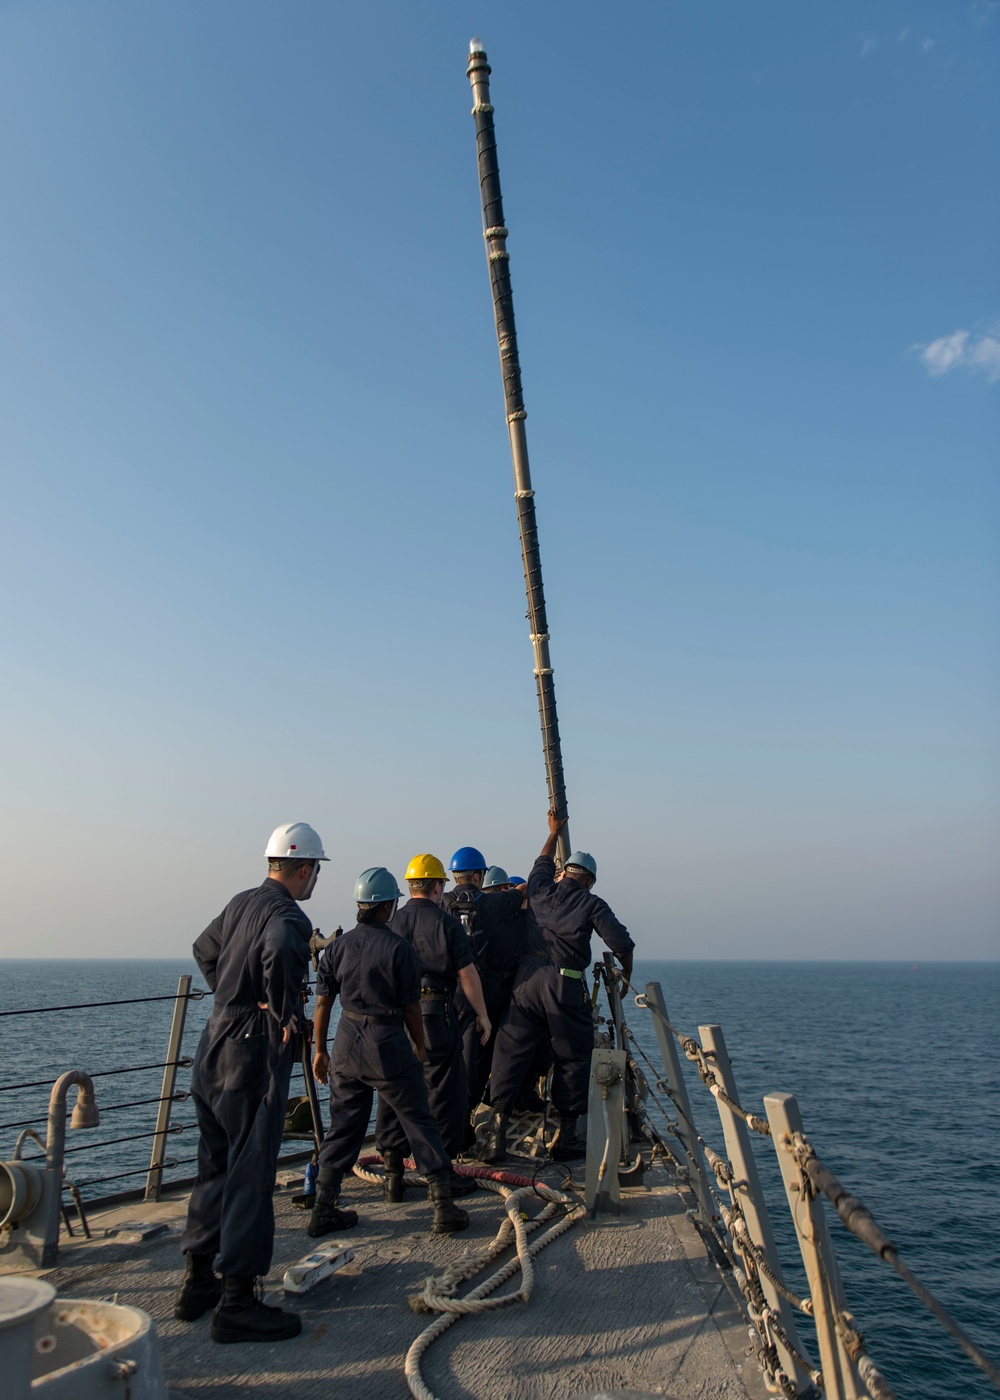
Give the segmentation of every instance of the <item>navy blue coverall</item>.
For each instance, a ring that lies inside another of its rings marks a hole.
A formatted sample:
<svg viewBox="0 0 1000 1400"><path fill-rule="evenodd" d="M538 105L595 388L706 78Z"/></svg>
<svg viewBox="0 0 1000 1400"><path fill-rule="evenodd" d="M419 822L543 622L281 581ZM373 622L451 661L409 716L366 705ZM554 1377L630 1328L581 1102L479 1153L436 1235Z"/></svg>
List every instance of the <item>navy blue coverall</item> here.
<svg viewBox="0 0 1000 1400"><path fill-rule="evenodd" d="M541 855L535 862L528 881L529 905L534 924L514 981L509 1013L497 1037L491 1080L491 1102L496 1109L510 1111L538 1046L548 1033L554 1056L552 1102L558 1113L577 1117L587 1111L590 1060L594 1042L593 1016L583 976L568 975L584 973L590 964L590 936L595 931L615 955L622 956L635 947L629 933L604 901L570 878L555 882L555 860Z"/></svg>
<svg viewBox="0 0 1000 1400"><path fill-rule="evenodd" d="M404 1028L402 1007L420 1000L420 967L413 949L407 941L384 924L366 924L343 934L321 954L316 987L318 995L341 998L341 1015L334 1040L330 1071L331 1124L319 1152L319 1165L344 1172L352 1170L369 1126L374 1092L378 1092L380 1116L384 1108L392 1110L393 1119L412 1150L418 1172L426 1174L450 1169L450 1160L429 1107L423 1073ZM384 1142L377 1131L375 1139L380 1150L398 1144Z"/></svg>
<svg viewBox="0 0 1000 1400"><path fill-rule="evenodd" d="M463 883L445 898L449 911L457 917L467 912L471 923L470 942L482 984L484 1000L492 1028L490 1041L483 1047L476 1026L476 1015L460 987L454 996L467 1079L470 1108L479 1103L490 1074L497 1034L509 1008L512 986L526 938L527 926L521 892L514 890L489 893Z"/></svg>
<svg viewBox="0 0 1000 1400"><path fill-rule="evenodd" d="M468 1091L457 1018L453 1004L458 971L473 964L472 951L463 924L430 899L416 897L397 910L390 927L412 945L420 967L420 1002L427 1058L423 1068L430 1108L450 1158L463 1151L468 1113ZM407 1136L391 1105L380 1097L375 1134L380 1147L407 1149Z"/></svg>
<svg viewBox="0 0 1000 1400"><path fill-rule="evenodd" d="M273 1192L295 1050L295 1036L282 1045L282 1030L301 1009L301 992L308 970L311 922L279 880L265 879L261 886L238 894L193 944L194 957L215 998L212 1014L201 1036L192 1071L191 1090L200 1131L197 1180L190 1199L182 1249L193 1254L218 1255L217 1266L224 1276L266 1276L271 1264L274 1233Z"/></svg>

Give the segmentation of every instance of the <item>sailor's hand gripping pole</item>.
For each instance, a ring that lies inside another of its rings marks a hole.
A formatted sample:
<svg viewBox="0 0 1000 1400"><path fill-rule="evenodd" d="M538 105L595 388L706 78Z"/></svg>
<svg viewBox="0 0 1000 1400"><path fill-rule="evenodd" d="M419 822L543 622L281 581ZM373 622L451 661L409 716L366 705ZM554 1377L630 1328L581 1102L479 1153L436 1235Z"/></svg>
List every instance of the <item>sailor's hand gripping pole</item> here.
<svg viewBox="0 0 1000 1400"><path fill-rule="evenodd" d="M492 291L513 470L537 694L550 808L559 819L568 816L562 759L534 503L529 466L523 398L506 239L489 82L490 68L481 41L472 39L467 72L472 90L485 244ZM559 832L557 853L563 864L571 849L567 824Z"/></svg>

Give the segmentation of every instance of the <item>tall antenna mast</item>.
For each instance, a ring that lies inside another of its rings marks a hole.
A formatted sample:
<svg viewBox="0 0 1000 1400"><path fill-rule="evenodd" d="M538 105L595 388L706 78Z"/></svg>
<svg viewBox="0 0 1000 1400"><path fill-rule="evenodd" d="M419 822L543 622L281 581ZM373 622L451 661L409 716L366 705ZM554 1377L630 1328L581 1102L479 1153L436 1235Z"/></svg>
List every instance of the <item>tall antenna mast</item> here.
<svg viewBox="0 0 1000 1400"><path fill-rule="evenodd" d="M489 82L490 68L480 39L471 39L467 75L472 89L484 234L500 357L517 508L542 739L550 807L557 817L565 817L568 812L562 759L534 503L529 466L523 396L515 324L502 201ZM556 855L564 863L570 851L568 826L561 828Z"/></svg>

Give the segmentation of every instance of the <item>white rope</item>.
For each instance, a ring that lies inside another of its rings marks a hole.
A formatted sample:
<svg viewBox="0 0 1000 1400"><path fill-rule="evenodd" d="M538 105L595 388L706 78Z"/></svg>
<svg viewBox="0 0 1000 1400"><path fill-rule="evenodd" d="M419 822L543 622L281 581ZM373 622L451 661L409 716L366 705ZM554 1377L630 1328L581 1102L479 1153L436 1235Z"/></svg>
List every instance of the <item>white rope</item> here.
<svg viewBox="0 0 1000 1400"><path fill-rule="evenodd" d="M567 1230L584 1215L584 1208L570 1197L541 1183L514 1191L500 1183L481 1179L482 1184L504 1195L506 1217L490 1246L466 1252L438 1277L428 1279L421 1294L410 1302L418 1311L433 1310L441 1314L415 1339L406 1356L405 1376L414 1400L438 1400L422 1378L421 1361L428 1348L462 1315L489 1311L529 1300L534 1284L533 1257ZM462 1300L453 1296L461 1283L481 1270L509 1245L512 1234L518 1253ZM527 1197L540 1195L549 1202L535 1219L524 1221L520 1207ZM519 1269L522 1276L521 1288L516 1292L493 1299L487 1297ZM527 1236L553 1215L560 1206L568 1207L568 1212L529 1246Z"/></svg>

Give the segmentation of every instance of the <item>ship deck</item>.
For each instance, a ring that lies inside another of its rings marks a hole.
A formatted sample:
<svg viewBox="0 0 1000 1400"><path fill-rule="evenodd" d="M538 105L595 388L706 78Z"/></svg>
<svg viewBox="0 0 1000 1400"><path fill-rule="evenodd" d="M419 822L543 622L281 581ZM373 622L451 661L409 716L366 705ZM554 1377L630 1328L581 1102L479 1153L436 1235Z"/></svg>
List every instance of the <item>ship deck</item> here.
<svg viewBox="0 0 1000 1400"><path fill-rule="evenodd" d="M623 1192L621 1215L580 1220L537 1256L535 1289L528 1303L461 1319L430 1347L423 1365L424 1379L439 1400L482 1400L486 1397L538 1400L636 1392L687 1400L759 1400L767 1393L754 1359L745 1357L747 1332L685 1212L685 1201L658 1164L641 1187ZM444 1238L430 1233L431 1211L423 1190L410 1189L402 1205L383 1204L378 1188L353 1177L345 1186L343 1201L358 1208L360 1225L338 1238L355 1250L354 1262L313 1291L287 1301L304 1317L301 1337L277 1344L216 1345L210 1339L210 1315L191 1325L173 1321L172 1302L182 1264L178 1239L184 1216L186 1194L170 1195L157 1204L126 1204L90 1217L93 1241L63 1240L58 1267L44 1274L63 1296L115 1300L144 1308L156 1322L167 1385L175 1400L205 1394L225 1400L247 1397L336 1395L344 1400L404 1400L410 1393L402 1370L407 1349L432 1318L412 1312L407 1298L469 1246L481 1247L493 1237L503 1216L500 1196L482 1189L461 1201L473 1217L469 1230ZM276 1244L267 1300L277 1301L285 1268L315 1247L304 1233L305 1215L292 1205L293 1188L287 1183L276 1190ZM166 1222L169 1233L131 1245L104 1233L125 1221ZM558 1187L562 1173L551 1167L539 1176ZM466 1293L496 1268L496 1263L460 1290ZM518 1275L502 1291L519 1287Z"/></svg>

